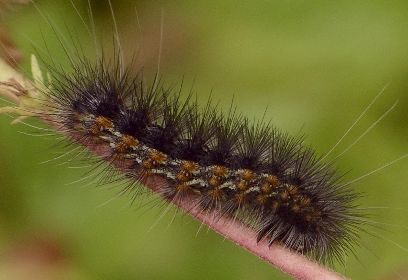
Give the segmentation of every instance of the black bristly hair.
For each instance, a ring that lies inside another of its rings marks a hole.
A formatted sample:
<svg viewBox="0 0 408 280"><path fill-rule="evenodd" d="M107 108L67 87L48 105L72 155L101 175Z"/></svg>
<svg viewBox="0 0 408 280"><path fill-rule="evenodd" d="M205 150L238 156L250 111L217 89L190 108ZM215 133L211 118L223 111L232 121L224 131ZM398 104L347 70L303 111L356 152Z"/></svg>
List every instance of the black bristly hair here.
<svg viewBox="0 0 408 280"><path fill-rule="evenodd" d="M357 243L362 214L355 206L357 195L353 190L340 184L340 176L331 165L324 164L312 149L303 145L303 136L292 136L263 121L252 122L236 112L234 106L226 113L219 110L209 101L202 110L197 101L192 101L192 93L183 99L180 93L156 80L149 86L143 79L141 73L133 75L128 71L119 71L119 64L100 61L95 63L80 58L72 74L62 73L51 73L59 78L48 93L55 123L68 129L68 134L78 135L88 143L106 143L110 150L108 160L131 162L124 177L138 181L149 176L160 176L168 182L160 193L169 200L192 199L203 211L215 210L222 216L238 218L258 232L258 240L267 239L270 243L279 242L292 249L311 256L323 262L342 261Z"/></svg>

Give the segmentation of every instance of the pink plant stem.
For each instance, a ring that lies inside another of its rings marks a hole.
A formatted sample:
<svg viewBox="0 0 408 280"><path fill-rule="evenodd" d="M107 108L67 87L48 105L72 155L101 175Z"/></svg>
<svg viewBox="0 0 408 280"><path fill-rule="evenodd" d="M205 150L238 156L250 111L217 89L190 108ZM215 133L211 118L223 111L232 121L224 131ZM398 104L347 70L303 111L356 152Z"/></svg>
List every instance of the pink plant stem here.
<svg viewBox="0 0 408 280"><path fill-rule="evenodd" d="M217 218L215 219L213 215L193 209L188 211L192 216L223 236L256 255L282 271L292 276L297 279L312 280L320 279L333 280L346 279L335 272L328 269L308 259L304 256L290 250L278 244L273 244L269 246L267 241L263 240L258 243L256 241L257 236L255 232L239 221L225 218ZM191 208L187 201L179 204L179 207L185 210Z"/></svg>
<svg viewBox="0 0 408 280"><path fill-rule="evenodd" d="M193 200L184 199L179 201L175 201L176 205L199 221L215 231L227 239L244 248L284 272L297 279L308 280L345 280L346 278L331 270L313 261L302 255L290 250L279 244L275 243L270 246L266 240L262 240L258 243L256 242L257 238L256 232L246 225L239 221L225 217L216 216L214 212L208 211L203 211L196 207ZM83 145L100 157L106 157L110 155L111 149L107 144L100 144L88 143L81 138L73 135L68 136ZM163 178L157 177L147 177L143 183L154 192L158 193L167 183ZM120 170L130 166L131 162L125 162L122 160L117 162L113 161L113 165ZM48 119L47 122L54 126L57 130L66 131Z"/></svg>

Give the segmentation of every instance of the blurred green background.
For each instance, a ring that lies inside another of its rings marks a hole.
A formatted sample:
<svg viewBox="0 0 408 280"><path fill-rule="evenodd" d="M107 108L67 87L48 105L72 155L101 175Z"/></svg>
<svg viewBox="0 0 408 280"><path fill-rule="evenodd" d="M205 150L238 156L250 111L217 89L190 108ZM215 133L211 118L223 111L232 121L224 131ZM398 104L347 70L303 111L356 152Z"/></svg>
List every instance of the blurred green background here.
<svg viewBox="0 0 408 280"><path fill-rule="evenodd" d="M293 0L275 1L257 0L249 1L215 0L198 1L113 1L123 45L128 54L138 49L137 64L148 73L155 72L159 51L161 12L164 16L163 44L160 71L166 84L177 85L184 78L186 92L192 86L201 100L206 100L212 91L212 99L220 102L220 108L228 108L233 97L240 111L254 120L260 118L268 106L267 115L275 125L294 134L300 131L308 135L306 141L322 154L332 146L382 88L389 84L384 94L334 154L340 153L398 99L398 107L341 159L339 169L347 172L346 181L355 178L407 153L408 133L408 1L300 1ZM173 215L167 215L156 224L162 210L157 202L141 208L139 198L131 205L131 197L117 196L119 188L111 186L96 187L87 181L66 185L84 176L86 169L71 169L67 165L57 166L65 160L38 164L63 153L55 137L33 137L18 133L35 131L22 125L9 126L11 119L0 115L0 279L282 279L290 279L249 253L204 228L196 235L200 225L187 216L179 217L170 225ZM369 208L377 227L366 226L368 233L362 235L362 246L356 249L356 256L349 256L345 264L335 268L352 279L408 279L408 205L408 159L354 184L355 189L366 194L360 201L361 208ZM32 5L23 5L3 13L2 23L24 56L22 67L28 71L29 53L49 47L44 56L68 65L64 53L48 23ZM80 18L68 0L36 1L40 11L52 22L69 42L71 35L82 44L90 56L94 55L93 45ZM100 42L112 42L112 28L109 7L106 1L91 1ZM76 7L87 22L87 1L75 1ZM85 165L74 161L70 165Z"/></svg>

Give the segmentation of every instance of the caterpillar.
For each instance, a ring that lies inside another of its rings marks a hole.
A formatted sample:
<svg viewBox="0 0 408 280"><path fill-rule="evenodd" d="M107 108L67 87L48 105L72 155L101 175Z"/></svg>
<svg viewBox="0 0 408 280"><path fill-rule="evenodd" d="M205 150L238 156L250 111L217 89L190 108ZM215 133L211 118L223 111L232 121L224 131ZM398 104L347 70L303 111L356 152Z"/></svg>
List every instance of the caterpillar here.
<svg viewBox="0 0 408 280"><path fill-rule="evenodd" d="M112 60L104 59L94 62L80 56L72 61L73 71L62 71L46 65L51 77L48 85L38 69L34 71L35 89L26 94L30 102L20 109L20 113L39 117L73 140L92 150L103 149L102 158L116 167L124 177L135 183L159 178L155 188L166 200L178 204L188 201L202 212L215 211L219 218L236 219L249 226L257 233L257 241L266 240L268 244L281 243L286 247L310 256L322 262L342 262L358 241L359 232L364 223L364 214L357 206L358 193L340 180L342 174L337 172L332 162L325 160L304 144L302 137L294 137L263 121L253 123L232 108L224 113L209 103L202 110L190 94L184 101L179 94L157 80L147 85L141 75L134 75L129 69L122 69L120 53ZM37 64L33 58L34 69ZM15 83L13 89L18 89Z"/></svg>
<svg viewBox="0 0 408 280"><path fill-rule="evenodd" d="M126 175L138 182L155 175L168 181L159 191L170 201L189 199L197 200L197 206L204 210L215 209L220 214L247 220L258 233L257 239L267 238L270 244L277 240L292 249L302 252L310 252L318 259L342 258L355 237L354 229L358 224L358 215L352 207L356 194L338 183L338 176L324 163L318 164L319 159L312 150L301 145L301 140L287 135L268 125L260 124L251 125L244 117L240 118L230 112L225 116L218 114L210 104L202 111L197 110L197 104L179 101L179 96L160 86L145 87L137 78L129 81L126 74L121 78L119 69L109 69L102 63L95 67L86 63L79 65L78 75L60 75L58 83L47 98L52 105L48 110L57 116L57 124L66 129L69 135L79 134L80 142L93 144L102 142L111 147L105 160L116 161L119 166L125 165Z"/></svg>

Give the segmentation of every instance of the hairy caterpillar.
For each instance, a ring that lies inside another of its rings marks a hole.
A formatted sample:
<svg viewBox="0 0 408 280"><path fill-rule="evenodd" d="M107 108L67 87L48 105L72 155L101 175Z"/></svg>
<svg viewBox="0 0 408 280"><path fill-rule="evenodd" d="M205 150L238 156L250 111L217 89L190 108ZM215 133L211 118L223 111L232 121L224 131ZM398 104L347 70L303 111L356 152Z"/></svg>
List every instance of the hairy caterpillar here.
<svg viewBox="0 0 408 280"><path fill-rule="evenodd" d="M122 151L122 148L116 148L125 146L126 153L120 152L120 156L124 156L122 154L131 158L126 149L130 149L129 144L126 144L126 141L122 141L118 140L121 139L118 135L122 136L123 132L112 129L117 126L111 126L113 123L113 119L116 123L120 119L131 119L130 117L126 118L117 118L118 114L116 111L123 111L123 107L122 103L130 103L135 104L134 100L128 99L126 93L118 99L113 98L108 94L103 94L99 96L102 100L102 101L97 98L91 94L89 97L85 95L84 100L79 100L82 102L76 102L82 104L86 105L82 108L78 105L74 106L77 110L82 112L81 110L86 113L92 112L95 116L95 119L87 119L90 115L83 117L85 118L81 120L81 124L85 126L85 130L89 132L95 132L95 135L99 137L103 140L107 140L107 143L111 146L114 151ZM242 122L236 122L245 124L242 128L239 128L237 132L238 136L236 140L239 144L244 143L244 144L240 152L235 152L239 149L235 148L240 146L236 144L232 146L234 146L234 156L238 157L233 159L235 160L227 161L228 166L227 166L229 170L238 170L242 169L241 171L233 171L233 177L224 178L229 182L223 182L225 183L232 182L236 182L232 185L237 185L245 178L241 178L244 174L243 169L249 169L256 171L255 173L268 174L267 172L263 173L259 171L265 168L260 163L260 167L254 166L256 165L250 163L246 166L251 168L239 168L239 164L241 164L242 159L245 155L243 155L249 152L254 152L259 144L261 147L264 143L263 141L267 142L269 146L271 139L278 139L277 143L279 144L279 149L285 146L279 142L288 143L286 142L293 143L285 138L285 141L281 140L282 138L276 130L270 130L271 132L268 132L269 129L264 127L264 131L261 133L255 133L256 130L246 129L246 121L242 118ZM186 142L188 148L189 141L184 140L192 138L190 134L199 134L197 128L198 127L193 127L194 122L190 122L186 121L189 117L192 120L198 120L196 119L202 120L197 117L203 113L197 113L195 110L196 105L190 106L187 105L182 102L176 102L177 99L170 96L164 95L158 94L156 90L160 90L162 88L158 88L154 89L154 96L158 98L161 102L159 108L154 108L157 110L151 110L159 115L158 116L153 116L154 122L149 122L148 127L153 127L157 126L160 127L164 126L156 123L159 121L164 121L165 123L174 121L174 119L181 120L180 114L183 117L182 122L178 122L176 126L175 124L172 128L181 128L177 126L179 125L184 129L180 129L184 132L182 133L183 137L175 137L181 139L180 145ZM54 90L58 91L62 93L63 98L58 98L55 100L57 105L62 101L68 103L62 103L60 108L70 108L69 104L74 103L75 99L79 97L78 91L76 94L72 89L73 81L75 81L78 85L79 79L72 80L68 79L67 81L63 81L59 85L62 87L58 87L58 83ZM84 83L83 85L86 86L93 83L97 79L92 79L96 76L91 76L96 74L100 77L103 77L102 82L111 82L111 80L119 81L116 74L119 74L119 69L114 69L115 75L112 75L107 72L105 74L104 68L97 68L103 74L97 73L93 73L94 69L94 66L85 64L80 64L79 68L83 73L87 73L85 69L89 69L88 76L82 77L78 76L77 78L81 78ZM171 147L162 147L163 151L165 149L166 155L172 155L172 158L177 158L176 156L186 151L184 149L178 150L174 150L173 144L170 140L170 143L156 143L158 138L158 137L151 139L148 137L141 137L145 138L146 142L152 142L155 146L157 150L161 151L156 147L160 147L160 145L169 146ZM210 109L207 110L211 113L205 116L209 116L208 119L204 119L202 129L203 127L203 131L200 131L202 137L205 138L215 132L207 131L209 127L217 127L216 124L218 124L218 117L214 117L214 115ZM284 153L288 159L293 162L291 163L302 162L302 155L306 155L304 150L298 154L294 153L291 157L290 153L291 151L289 148L289 152ZM285 187L281 187L280 190L283 194L278 196L282 199L285 199L286 195L284 193L293 191L295 193L290 195L296 195L297 190L295 189L293 190L291 186L295 184L286 184L285 182ZM166 169L168 168L167 162L159 169L154 172L167 172L165 173L174 172L169 175L174 176L179 174L174 174L175 170L171 170ZM236 204L231 205L225 204L228 206L220 205L224 208L225 206L227 209L223 210L230 214L233 213L235 214L236 208ZM133 86L132 83L130 85L125 83L124 84L118 83L117 88L131 91L135 91L135 89L127 89L127 85L130 88ZM259 161L263 163L259 158L263 159L264 155L263 154L263 150L259 149L261 152L256 153L254 156L258 160L254 160L259 163ZM308 251L305 249L311 249L303 244L298 247L294 246L299 244L292 245L293 248L297 248L301 251ZM184 105L186 105L187 110L180 112L174 112L175 110L165 110L169 108L174 109L180 108ZM63 117L65 117L72 120L72 114L67 113L72 111L58 111L59 113L63 112ZM212 203L210 198L209 203L207 197L203 203L205 207L213 208ZM198 176L203 176L207 175L208 170L200 169L197 172ZM140 102L144 102L148 103L151 97L147 93L147 97L142 99ZM169 165L175 164L175 169L179 168L180 163L170 161ZM166 194L173 198L171 192L175 189L166 189ZM256 185L260 184L255 184L256 180L260 181L263 177L267 175L263 175L259 178L253 179L254 181L249 180ZM255 187L251 186L252 189L256 195L260 188ZM283 177L289 176L289 179L287 180L289 183L292 179L290 175L286 175L284 171ZM170 115L166 119L163 117L157 117L160 116L164 116L168 111ZM295 209L291 209L296 211L296 204L291 200L288 205L292 203ZM109 83L106 87L108 89L112 89L112 84L116 83ZM270 133L271 136L269 140L261 140L269 137L264 137ZM105 103L103 109L99 108L99 103ZM314 247L312 249L320 249L324 248L324 246L318 246ZM109 116L100 116L101 112L111 115ZM233 187L226 188L233 191L238 189L237 188ZM192 157L193 160L196 153L192 155L184 155L187 157ZM298 148L296 141L297 140L293 140L294 146ZM144 144L144 149L151 151L147 147L149 146ZM129 176L135 176L135 173L129 172ZM60 78L57 74L56 81L61 80L61 76ZM207 186L210 182L210 179L214 178L207 178ZM134 112L141 109L137 107L132 111ZM196 159L196 161L201 163L202 159ZM290 167L286 170L296 169L297 168ZM100 112L96 116L95 113L93 110ZM185 134L190 135L189 137L183 138ZM136 136L136 140L143 143L143 141L141 141ZM318 258L322 256L321 251L318 255ZM112 103L114 106L110 107L108 103ZM120 125L126 128L126 123ZM67 88L71 88L71 91L66 91ZM174 131L170 128L169 134ZM252 146L253 149L248 149L248 146ZM98 130L103 130L99 132L102 134L98 135ZM282 177L280 181L286 181ZM352 202L345 199L344 202ZM304 216L305 220L308 220L307 216ZM101 89L97 87L96 88L99 92ZM92 107L96 104L93 102L96 102L97 107ZM282 215L285 216L285 212L284 210ZM68 123L63 123L65 127ZM232 192L233 193L229 195L233 195L237 193ZM232 197L228 196L228 201ZM136 84L139 85L139 81L138 80ZM155 129L151 129L154 131L152 133L154 134ZM147 161L152 160L150 157ZM63 82L65 82L70 86L68 86ZM115 152L115 160L117 155ZM147 166L150 162L146 162ZM302 197L301 197L299 201L302 201ZM55 110L55 107L50 109ZM72 129L75 126L69 127ZM286 151L283 148L282 150L284 152ZM183 174L180 174L181 179ZM193 174L186 174L190 176ZM79 86L78 89L82 89ZM109 102L105 102L105 98L107 101ZM249 135L247 136L241 136L243 135ZM128 138L127 140L133 140ZM256 140L252 140L253 137ZM251 142L251 145L247 144ZM133 145L131 149L133 151ZM296 164L291 166L297 166ZM179 171L185 171L184 169ZM255 201L252 198L251 201ZM207 204L211 204L208 207ZM250 212L253 209L249 209ZM277 239L283 239L282 237ZM208 175L207 177L212 177ZM309 158L309 155L306 157ZM205 189L205 186L202 188ZM84 78L88 77L88 79ZM163 120L159 119L163 118ZM145 159L145 157L143 161L147 159ZM275 193L273 194L277 194L279 193ZM343 253L339 253L340 255ZM121 90L118 91L122 92ZM162 112L162 114L159 113ZM64 118L61 119L64 120ZM208 150L205 151L208 152ZM199 156L202 157L202 155ZM102 76L105 75L107 76ZM54 95L57 96L59 95ZM141 132L136 132L139 133ZM198 139L201 140L203 139ZM162 141L165 142L167 141ZM71 109L72 110L72 106Z"/></svg>

